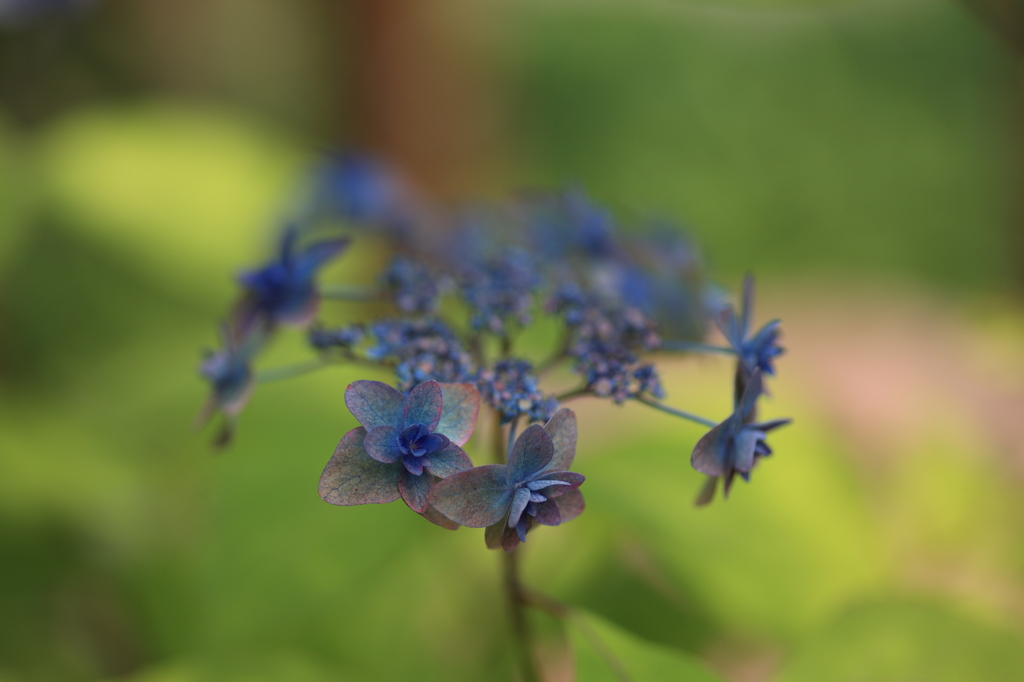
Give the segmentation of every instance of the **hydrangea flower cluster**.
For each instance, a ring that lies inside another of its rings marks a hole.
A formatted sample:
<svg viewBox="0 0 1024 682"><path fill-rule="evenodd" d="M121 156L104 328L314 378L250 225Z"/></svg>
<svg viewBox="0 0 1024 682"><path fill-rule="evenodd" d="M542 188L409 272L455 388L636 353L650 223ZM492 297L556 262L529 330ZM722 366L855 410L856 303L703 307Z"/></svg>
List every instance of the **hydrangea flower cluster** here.
<svg viewBox="0 0 1024 682"><path fill-rule="evenodd" d="M697 502L709 502L719 479L727 496L736 473L747 481L756 463L771 453L765 437L789 420L755 421L765 375L774 375L780 324L774 320L751 335L753 278L747 277L738 313L706 279L698 253L680 232L661 223L620 230L612 214L576 188L562 193L524 195L490 211L450 212L425 203L392 171L369 157L350 155L328 159L311 174L312 188L281 234L275 254L267 262L238 276L241 292L223 327L221 349L207 355L200 370L212 389L202 419L220 411L226 426L219 441L226 441L255 384L341 363L353 363L393 373L393 385L374 380L354 381L345 392L345 404L359 425L345 434L325 467L318 491L326 502L342 506L403 500L411 510L441 527L486 527L485 544L511 552L538 526L558 526L583 512L582 475L570 471L576 449L577 419L562 403L587 397L642 404L712 428L694 447L690 464L711 478ZM667 353L718 352L736 357L734 412L720 423L668 406L655 360ZM319 283L322 266L342 256L353 237L392 254L387 267L371 282ZM256 357L282 327L305 327L314 359L300 366L254 371ZM518 347L521 332L541 316L561 327L557 346L542 355L535 348ZM336 299L358 302L366 317L338 328L318 321L321 309ZM486 424L491 462L476 467L465 450L479 422ZM575 375L576 387L557 393L545 384L552 372L555 386ZM704 344L713 320L728 345Z"/></svg>

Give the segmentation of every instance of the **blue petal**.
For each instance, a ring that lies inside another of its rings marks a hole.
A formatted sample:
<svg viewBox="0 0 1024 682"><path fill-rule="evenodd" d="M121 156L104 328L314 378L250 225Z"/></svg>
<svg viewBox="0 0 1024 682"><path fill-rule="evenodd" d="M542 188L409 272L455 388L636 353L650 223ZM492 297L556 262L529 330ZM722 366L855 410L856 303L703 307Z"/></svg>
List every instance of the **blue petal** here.
<svg viewBox="0 0 1024 682"><path fill-rule="evenodd" d="M530 481L525 484L526 488L532 491L538 491L550 486L559 486L557 485L569 486L569 482L549 479L542 479Z"/></svg>
<svg viewBox="0 0 1024 682"><path fill-rule="evenodd" d="M473 434L477 422L480 404L480 396L478 390L472 384L464 383L440 383L442 394L442 411L440 420L434 431L445 435L458 446L464 445Z"/></svg>
<svg viewBox="0 0 1024 682"><path fill-rule="evenodd" d="M524 543L526 540L526 536L529 529L528 527L529 523L529 518L525 519L521 519L515 526L516 533L519 541Z"/></svg>
<svg viewBox="0 0 1024 682"><path fill-rule="evenodd" d="M299 231L295 225L288 225L283 232L279 249L279 262L286 265L292 260L295 250L295 244L297 243Z"/></svg>
<svg viewBox="0 0 1024 682"><path fill-rule="evenodd" d="M422 424L426 425L429 431L434 431L439 422L442 411L443 401L441 388L438 382L432 380L421 383L410 392L405 408L404 421L406 425Z"/></svg>
<svg viewBox="0 0 1024 682"><path fill-rule="evenodd" d="M569 470L574 459L577 441L578 430L576 417L573 411L567 408L562 408L543 426L553 442L553 455L551 461L546 465L546 469L565 471Z"/></svg>
<svg viewBox="0 0 1024 682"><path fill-rule="evenodd" d="M741 348L743 339L739 334L738 328L739 324L734 310L731 305L727 305L714 315L714 322L728 342L737 352L741 352Z"/></svg>
<svg viewBox="0 0 1024 682"><path fill-rule="evenodd" d="M792 423L792 419L785 418L763 422L748 425L752 428L755 428L761 431L767 432L780 427Z"/></svg>
<svg viewBox="0 0 1024 682"><path fill-rule="evenodd" d="M419 440L420 444L428 455L429 454L445 449L450 443L450 439L444 435L437 433L432 433Z"/></svg>
<svg viewBox="0 0 1024 682"><path fill-rule="evenodd" d="M398 447L398 430L392 426L380 426L368 431L363 445L371 458L383 463L395 463L402 457L402 453Z"/></svg>
<svg viewBox="0 0 1024 682"><path fill-rule="evenodd" d="M471 469L473 465L470 459L462 449L452 441L443 449L430 454L429 461L425 466L432 474L440 478L446 478L454 474Z"/></svg>
<svg viewBox="0 0 1024 682"><path fill-rule="evenodd" d="M733 467L740 472L749 472L754 463L754 455L758 441L764 437L763 432L748 428L742 428L735 438L734 447L734 451L732 459Z"/></svg>
<svg viewBox="0 0 1024 682"><path fill-rule="evenodd" d="M353 430L344 436L322 473L319 484L319 495L328 503L343 506L376 503L389 503L399 498L397 485L398 467L381 463L369 457L364 449L365 429L360 427Z"/></svg>
<svg viewBox="0 0 1024 682"><path fill-rule="evenodd" d="M428 497L431 505L448 518L463 526L472 527L486 527L498 522L506 516L513 497L513 487L506 484L506 467L502 465L486 465L455 474L435 483Z"/></svg>
<svg viewBox="0 0 1024 682"><path fill-rule="evenodd" d="M534 424L523 431L516 441L508 458L507 481L510 486L523 482L544 468L552 460L554 449L552 439L541 425Z"/></svg>
<svg viewBox="0 0 1024 682"><path fill-rule="evenodd" d="M406 456L401 460L405 471L417 477L422 476L424 469L424 463L418 458L411 456Z"/></svg>
<svg viewBox="0 0 1024 682"><path fill-rule="evenodd" d="M572 489L578 488L586 479L583 475L573 472L552 472L548 471L543 474L543 480L548 484L543 487L534 489L549 498L557 497L564 494Z"/></svg>
<svg viewBox="0 0 1024 682"><path fill-rule="evenodd" d="M392 426L398 429L402 428L406 399L400 392L388 385L378 381L361 380L351 383L347 388L345 394L346 406L361 425L368 430L381 426Z"/></svg>
<svg viewBox="0 0 1024 682"><path fill-rule="evenodd" d="M349 240L345 238L312 244L301 253L296 260L295 270L296 280L303 281L311 279L317 270L340 253L347 247Z"/></svg>
<svg viewBox="0 0 1024 682"><path fill-rule="evenodd" d="M507 524L510 528L517 525L523 513L530 501L531 495L530 491L524 488L520 488L515 491L508 515Z"/></svg>
<svg viewBox="0 0 1024 682"><path fill-rule="evenodd" d="M427 496L432 484L431 476L416 476L405 470L400 470L397 486L399 492L409 508L418 513L425 513L429 506Z"/></svg>

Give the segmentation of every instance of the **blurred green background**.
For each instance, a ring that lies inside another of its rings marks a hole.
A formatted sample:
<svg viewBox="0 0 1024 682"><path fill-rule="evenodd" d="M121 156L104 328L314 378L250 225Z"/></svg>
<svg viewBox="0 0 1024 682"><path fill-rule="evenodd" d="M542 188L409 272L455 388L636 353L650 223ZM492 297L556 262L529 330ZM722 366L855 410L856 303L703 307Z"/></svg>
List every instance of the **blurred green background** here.
<svg viewBox="0 0 1024 682"><path fill-rule="evenodd" d="M691 502L702 480L686 463L700 430L633 407L579 404L587 513L562 529L539 532L524 553L526 581L582 608L640 679L702 679L698 665L732 682L1024 680L1024 194L1020 7L1010 0L551 1L101 0L90 3L2 0L0 4L0 681L499 680L513 676L495 556L475 531L445 532L393 505L342 509L325 506L315 494L318 475L340 436L355 425L341 401L345 384L368 375L340 368L258 390L231 451L216 457L189 424L205 394L195 368L233 294L232 274L263 257L308 163L322 149L356 144L385 154L439 201L493 199L523 186L577 182L625 216L671 217L696 236L718 280L733 289L748 268L759 274L758 322L782 316L787 349L767 412L797 421L772 439L777 454L725 503L698 510ZM729 364L715 359L668 360L664 373L671 403L719 419L729 411ZM582 682L607 676L585 640L540 618L552 679L573 680L560 639L573 643ZM273 348L266 364L295 355L299 340L290 337ZM338 278L361 276L352 258L331 271Z"/></svg>

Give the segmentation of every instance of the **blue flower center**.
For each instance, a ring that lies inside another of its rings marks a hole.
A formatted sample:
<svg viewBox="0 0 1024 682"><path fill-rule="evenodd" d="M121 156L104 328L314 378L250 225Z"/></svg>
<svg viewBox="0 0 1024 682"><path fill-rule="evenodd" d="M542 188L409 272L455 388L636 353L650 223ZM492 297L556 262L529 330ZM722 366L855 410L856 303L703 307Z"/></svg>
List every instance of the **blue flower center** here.
<svg viewBox="0 0 1024 682"><path fill-rule="evenodd" d="M405 428L398 437L398 447L402 455L402 463L411 474L418 476L422 474L424 466L430 466L429 455L449 446L450 441L445 435L430 432L429 426L422 424L413 424Z"/></svg>

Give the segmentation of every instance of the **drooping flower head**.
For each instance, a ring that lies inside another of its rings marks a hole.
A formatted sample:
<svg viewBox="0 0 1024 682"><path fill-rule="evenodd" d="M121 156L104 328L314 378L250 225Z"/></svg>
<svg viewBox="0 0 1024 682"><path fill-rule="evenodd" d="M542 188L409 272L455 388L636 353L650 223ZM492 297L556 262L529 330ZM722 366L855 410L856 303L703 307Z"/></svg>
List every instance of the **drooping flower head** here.
<svg viewBox="0 0 1024 682"><path fill-rule="evenodd" d="M738 356L735 395L737 401L744 395L746 387L755 371L760 370L763 374L774 375L774 359L784 353L784 349L778 345L781 321L776 319L766 324L752 337L748 337L753 312L754 292L754 279L752 275L747 275L744 282L740 312L738 316L731 305L724 307L715 318L717 325Z"/></svg>
<svg viewBox="0 0 1024 682"><path fill-rule="evenodd" d="M584 480L584 476L568 471L574 457L577 437L576 417L571 410L562 409L543 427L537 424L526 428L513 445L506 464L486 465L455 474L437 483L427 496L431 505L444 516L461 525L487 529L485 536L488 547L512 551L521 542L525 542L527 534L535 524L557 526L578 516L584 509L583 495L577 490Z"/></svg>
<svg viewBox="0 0 1024 682"><path fill-rule="evenodd" d="M255 376L251 364L253 358L260 348L264 339L263 329L255 328L244 338L238 339L226 323L221 328L221 337L223 346L220 350L207 352L199 368L199 374L209 382L211 390L209 397L194 421L199 426L205 425L216 412L222 412L226 418L224 427L215 440L215 445L224 446L231 440L233 421L246 405L255 384Z"/></svg>
<svg viewBox="0 0 1024 682"><path fill-rule="evenodd" d="M271 327L280 324L305 325L315 317L318 305L318 295L314 278L318 270L346 248L349 239L335 239L316 242L300 250L297 248L298 230L294 226L286 228L282 236L278 253L272 261L260 268L242 274L238 280L247 292L236 310L236 324L241 333L245 333L255 323L261 323Z"/></svg>
<svg viewBox="0 0 1024 682"><path fill-rule="evenodd" d="M709 476L723 479L723 494L727 497L736 473L749 482L750 472L760 458L769 456L772 452L766 441L767 432L790 423L791 419L780 419L759 423L749 423L757 401L763 391L761 370L755 369L735 410L727 419L713 428L698 441L691 455L691 464L697 470ZM710 489L703 492L697 502L702 504L710 501L714 491L714 483L709 483Z"/></svg>
<svg viewBox="0 0 1024 682"><path fill-rule="evenodd" d="M356 381L349 385L345 394L346 405L361 425L344 436L324 470L319 483L319 494L326 502L343 506L391 502L401 497L411 509L438 523L438 518L430 513L427 495L436 478L443 478L472 467L472 463L460 446L467 442L475 429L479 407L479 394L471 384L440 384L434 380L421 383L407 396L384 383L375 381Z"/></svg>

